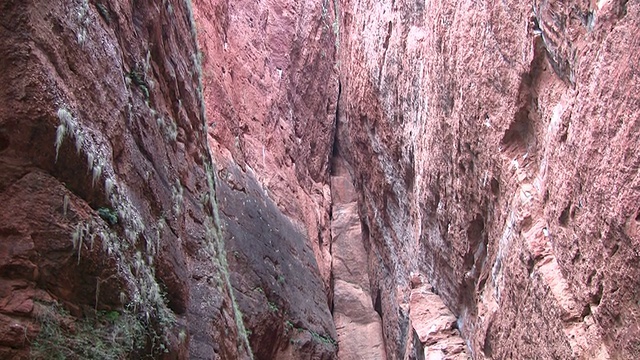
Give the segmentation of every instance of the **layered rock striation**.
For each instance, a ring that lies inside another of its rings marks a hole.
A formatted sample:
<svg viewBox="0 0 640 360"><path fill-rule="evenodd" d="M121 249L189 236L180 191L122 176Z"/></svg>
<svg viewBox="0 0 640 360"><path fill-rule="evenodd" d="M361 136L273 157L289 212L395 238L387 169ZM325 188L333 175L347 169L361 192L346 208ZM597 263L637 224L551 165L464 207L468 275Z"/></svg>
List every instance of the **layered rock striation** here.
<svg viewBox="0 0 640 360"><path fill-rule="evenodd" d="M332 1L199 1L194 1L204 72L204 95L208 116L209 143L216 163L221 194L219 199L233 287L249 333L250 344L257 359L334 359L337 352L337 334L330 310L332 299L330 242L330 210L329 161L333 144L338 88L338 72L334 65L336 54L336 8Z"/></svg>
<svg viewBox="0 0 640 360"><path fill-rule="evenodd" d="M204 95L208 113L210 144L214 156L221 169L232 163L246 173L251 171L281 212L298 227L313 248L327 293L329 289L329 213L330 201L329 178L329 159L333 145L338 88L338 74L335 66L337 22L334 3L328 0L295 2L280 0L276 1L228 1L194 1L204 70Z"/></svg>
<svg viewBox="0 0 640 360"><path fill-rule="evenodd" d="M136 1L92 2L82 0L65 2L5 1L0 6L0 82L0 201L0 359L51 358L114 358L151 356L158 358L224 359L252 357L239 313L235 309L217 217L214 175L207 140L196 34L189 1Z"/></svg>
<svg viewBox="0 0 640 360"><path fill-rule="evenodd" d="M401 304L410 302L410 272L422 273L453 314L473 358L635 358L638 354L637 331L639 324L637 296L639 268L637 222L638 216L637 137L638 111L636 89L638 5L624 1L570 3L551 1L521 2L448 1L442 2L374 1L343 1L340 44L341 88L338 134L343 154L353 167L361 212L368 235L369 274L373 293L380 290L384 336L390 358L412 358L403 345L413 338L407 321L412 317Z"/></svg>

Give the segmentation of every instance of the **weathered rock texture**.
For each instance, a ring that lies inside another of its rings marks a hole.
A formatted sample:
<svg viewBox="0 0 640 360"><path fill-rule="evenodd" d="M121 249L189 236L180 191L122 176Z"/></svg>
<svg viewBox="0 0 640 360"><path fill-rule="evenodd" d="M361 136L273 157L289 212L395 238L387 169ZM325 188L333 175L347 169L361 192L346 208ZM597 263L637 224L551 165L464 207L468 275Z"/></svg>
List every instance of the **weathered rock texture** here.
<svg viewBox="0 0 640 360"><path fill-rule="evenodd" d="M627 1L530 1L284 0L194 1L193 15L190 1L6 1L0 5L0 204L0 358L27 358L30 348L41 357L42 335L52 323L71 338L82 328L76 319L114 312L147 328L140 348L128 355L200 359L317 359L354 358L427 359L435 358L640 359L640 202L639 153L640 106L638 86L640 3ZM70 313L51 315L59 304Z"/></svg>
<svg viewBox="0 0 640 360"><path fill-rule="evenodd" d="M0 344L0 359L27 358L28 349L48 341L58 341L55 348L40 348L40 357L51 358L59 352L68 358L86 358L80 354L98 347L90 343L70 354L64 339L42 339L37 336L39 329L55 325L43 316L60 304L70 312L70 318L57 325L72 329L61 336L73 336L73 320L102 310L123 312L124 308L148 331L140 353L161 357L201 359L250 357L240 318L236 315L224 260L224 249L216 235L215 198L199 80L200 74L193 20L189 1L112 1L108 2L68 1L8 1L0 5L0 132Z"/></svg>
<svg viewBox="0 0 640 360"><path fill-rule="evenodd" d="M194 1L200 46L203 52L204 92L209 122L210 145L217 164L221 191L220 202L232 281L254 354L259 359L330 359L336 356L336 333L329 307L331 300L330 269L330 209L329 160L332 148L338 91L338 77L334 62L336 54L334 4L329 1L217 1Z"/></svg>
<svg viewBox="0 0 640 360"><path fill-rule="evenodd" d="M196 18L200 31L199 37L203 55L205 98L209 119L212 150L221 167L228 163L238 164L243 172L251 169L269 197L273 199L281 212L300 228L314 250L326 289L329 290L329 210L330 200L328 167L333 142L338 88L338 75L334 63L336 55L335 16L333 2L327 1L227 1L195 1Z"/></svg>
<svg viewBox="0 0 640 360"><path fill-rule="evenodd" d="M438 359L465 360L470 358L465 343L456 327L457 320L438 295L433 292L433 288L423 280L421 274L412 274L411 281L411 292L408 307L410 328L414 330L414 335L419 341L420 348L416 351L414 342L407 343L407 350L414 353L419 359L422 355L426 359Z"/></svg>
<svg viewBox="0 0 640 360"><path fill-rule="evenodd" d="M371 293L367 262L367 254L363 241L362 229L358 211L357 196L350 173L343 160L335 153L332 162L331 190L333 203L332 208L331 224L332 240L332 274L334 295L333 300L333 314L336 328L338 333L339 351L339 359L344 360L371 359L387 359L382 333L381 318L374 308L375 300Z"/></svg>
<svg viewBox="0 0 640 360"><path fill-rule="evenodd" d="M343 1L342 6L340 67L342 92L337 133L343 154L353 167L366 231L372 293L380 290L384 334L389 358L413 358L404 345L415 338L408 327L409 311L399 305L410 301L410 271L421 272L457 318L456 324L475 358L636 358L640 354L638 286L640 281L638 168L640 163L637 132L640 121L637 72L640 11L638 2L616 1L586 2L535 1Z"/></svg>
<svg viewBox="0 0 640 360"><path fill-rule="evenodd" d="M250 333L249 339L256 359L333 359L337 349L335 345L336 334L315 257L306 235L278 210L275 204L266 194L251 172L245 174L239 167L229 166L220 170L222 178L233 179L231 183L221 181L219 188L220 211L223 222L232 282L239 308L243 314L245 325Z"/></svg>

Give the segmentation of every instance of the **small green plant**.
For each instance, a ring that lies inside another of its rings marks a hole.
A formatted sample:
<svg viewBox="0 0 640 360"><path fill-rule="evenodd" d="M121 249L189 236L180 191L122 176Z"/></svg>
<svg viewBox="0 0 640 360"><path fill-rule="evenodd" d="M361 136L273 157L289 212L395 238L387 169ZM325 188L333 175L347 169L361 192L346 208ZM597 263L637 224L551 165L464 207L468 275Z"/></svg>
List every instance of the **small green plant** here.
<svg viewBox="0 0 640 360"><path fill-rule="evenodd" d="M166 139L172 142L175 142L177 138L178 132L177 124L173 119L168 117L166 120L162 117L158 117L157 122L158 126L164 129L164 134Z"/></svg>
<svg viewBox="0 0 640 360"><path fill-rule="evenodd" d="M126 74L127 78L132 82L139 87L144 96L145 100L149 100L150 95L149 90L149 85L146 79L145 74L141 71L135 69L130 72Z"/></svg>
<svg viewBox="0 0 640 360"><path fill-rule="evenodd" d="M117 213L113 210L109 208L106 208L102 207L104 208L99 208L97 211L99 216L104 220L108 222L110 225L114 225L118 223L118 218Z"/></svg>
<svg viewBox="0 0 640 360"><path fill-rule="evenodd" d="M102 313L105 319L111 322L116 322L120 317L120 313L117 311L107 311Z"/></svg>
<svg viewBox="0 0 640 360"><path fill-rule="evenodd" d="M45 304L37 303L37 319L40 323L40 331L37 337L31 345L31 359L96 359L117 360L122 359L142 348L145 343L145 326L137 317L126 311L121 313L117 311L99 312L93 317L80 320L75 320L60 306L56 304Z"/></svg>
<svg viewBox="0 0 640 360"><path fill-rule="evenodd" d="M268 304L269 310L272 312L278 312L279 310L279 308L276 303L269 301Z"/></svg>
<svg viewBox="0 0 640 360"><path fill-rule="evenodd" d="M337 346L337 341L331 337L319 334L313 331L309 330L309 332L314 340L325 344L329 344L335 346Z"/></svg>
<svg viewBox="0 0 640 360"><path fill-rule="evenodd" d="M97 9L102 18L104 19L107 24L110 24L111 19L110 16L108 8L103 4L101 3L97 3L96 6Z"/></svg>
<svg viewBox="0 0 640 360"><path fill-rule="evenodd" d="M285 334L286 334L293 330L295 326L294 325L290 320L286 320L284 324L285 326Z"/></svg>
<svg viewBox="0 0 640 360"><path fill-rule="evenodd" d="M172 186L172 191L173 209L174 213L176 216L180 214L184 199L183 194L183 188L181 183L179 179L176 179L175 183L176 184Z"/></svg>
<svg viewBox="0 0 640 360"><path fill-rule="evenodd" d="M184 343L186 341L187 337L187 333L185 329L181 329L178 335L179 341L180 343Z"/></svg>

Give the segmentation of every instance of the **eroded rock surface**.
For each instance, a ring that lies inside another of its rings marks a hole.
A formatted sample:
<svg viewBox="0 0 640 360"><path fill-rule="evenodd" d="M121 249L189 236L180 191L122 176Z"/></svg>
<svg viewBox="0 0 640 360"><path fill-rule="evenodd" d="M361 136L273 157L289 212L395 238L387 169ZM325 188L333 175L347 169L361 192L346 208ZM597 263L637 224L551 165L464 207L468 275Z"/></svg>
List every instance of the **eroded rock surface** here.
<svg viewBox="0 0 640 360"><path fill-rule="evenodd" d="M218 190L221 216L223 220L230 274L239 308L242 312L255 359L333 359L337 350L335 341L337 337L313 250L302 228L297 227L281 213L251 172L245 173L238 167L229 166L219 169L220 177L231 182L221 181Z"/></svg>
<svg viewBox="0 0 640 360"><path fill-rule="evenodd" d="M338 1L238 0L188 1L7 1L0 5L0 245L0 359L43 357L35 345L49 318L69 335L81 327L80 318L119 317L147 326L142 347L128 354L183 359L378 359L493 358L640 359L640 180L638 79L640 4L628 1L472 1L342 0Z"/></svg>
<svg viewBox="0 0 640 360"><path fill-rule="evenodd" d="M215 198L199 80L200 73L193 20L188 1L89 2L85 1L4 1L0 6L0 121L0 330L0 357L4 359L28 359L28 351L38 358L108 358L103 351L111 351L109 358L149 355L156 357L206 359L251 357L234 309L233 298L222 260L224 249L216 235ZM96 338L96 330L106 323L129 318L129 322L110 337ZM86 330L76 318L95 318L96 314L109 313L109 320L100 320ZM141 329L134 337L141 347L113 342ZM88 336L94 343L72 341L80 336ZM99 341L111 344L100 348Z"/></svg>
<svg viewBox="0 0 640 360"><path fill-rule="evenodd" d="M408 316L401 304L408 302L410 271L422 272L453 314L474 358L634 358L638 356L639 303L638 203L638 98L637 53L638 3L622 1L568 3L556 1L528 2L455 1L433 2L344 0L342 6L340 67L342 92L337 133L346 158L353 167L368 239L372 292L380 291L385 340L390 358L413 356L405 350L412 337L407 331Z"/></svg>
<svg viewBox="0 0 640 360"><path fill-rule="evenodd" d="M218 166L221 194L220 198L231 277L240 310L250 334L249 339L257 359L332 359L337 355L336 332L330 310L332 291L331 283L329 158L332 148L338 91L337 70L334 66L336 47L334 4L330 1L194 1L203 61L205 99L209 120L210 145Z"/></svg>
<svg viewBox="0 0 640 360"><path fill-rule="evenodd" d="M332 238L332 272L334 296L333 301L333 315L338 335L339 349L338 358L342 360L371 359L387 359L384 341L382 335L382 322L380 316L375 310L375 297L371 293L367 262L367 253L364 246L363 237L357 203L357 194L353 185L353 181L345 162L338 156L334 155L332 162L331 190L333 203L332 208L331 226Z"/></svg>
<svg viewBox="0 0 640 360"><path fill-rule="evenodd" d="M315 254L326 291L330 294L329 215L330 200L329 185L329 157L332 149L338 90L338 73L334 65L336 56L335 9L333 2L328 0L319 1L309 0L293 2L288 0L198 1L194 2L203 58L205 99L209 120L210 145L219 163L235 163L244 171L251 170L284 215L300 226Z"/></svg>
<svg viewBox="0 0 640 360"><path fill-rule="evenodd" d="M418 357L422 356L426 359L436 359L465 360L470 359L465 343L457 328L457 320L438 295L434 293L430 284L424 282L420 274L413 274L411 281L411 292L408 307L410 322L410 328L414 331L421 346L416 350L411 349Z"/></svg>

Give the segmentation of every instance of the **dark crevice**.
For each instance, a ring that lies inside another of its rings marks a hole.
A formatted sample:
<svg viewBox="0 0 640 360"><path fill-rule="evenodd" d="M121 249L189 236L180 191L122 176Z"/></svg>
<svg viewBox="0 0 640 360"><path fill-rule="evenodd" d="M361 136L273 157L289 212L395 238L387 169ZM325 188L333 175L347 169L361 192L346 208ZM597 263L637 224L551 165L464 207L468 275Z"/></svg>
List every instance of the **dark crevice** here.
<svg viewBox="0 0 640 360"><path fill-rule="evenodd" d="M1 129L0 132L0 152L4 151L5 150L9 147L10 143L10 141L8 137Z"/></svg>
<svg viewBox="0 0 640 360"><path fill-rule="evenodd" d="M392 23L390 20L388 23L387 33L383 46L384 49L383 54L382 61L379 69L378 80L378 87L379 87L382 81L382 73L384 66L386 62L386 57L389 45L390 38L392 33Z"/></svg>
<svg viewBox="0 0 640 360"><path fill-rule="evenodd" d="M560 215L558 220L561 226L567 226L569 218L571 203L569 203L563 210Z"/></svg>
<svg viewBox="0 0 640 360"><path fill-rule="evenodd" d="M340 110L339 106L341 94L341 82L338 80L338 90L336 100L336 106L333 131L332 142L331 146L332 148L329 160L329 167L328 171L329 177L334 175L335 170L334 168L336 160L339 156L338 129L339 125L339 114ZM327 296L329 309L332 316L334 315L334 296L333 291L335 283L333 268L333 264L332 262L329 277L329 287ZM329 249L329 254L333 255L333 242L332 235L330 232ZM329 205L329 223L333 222L333 206ZM331 186L331 181L329 181L329 185Z"/></svg>
<svg viewBox="0 0 640 360"><path fill-rule="evenodd" d="M333 295L333 291L335 284L335 280L333 272L333 268L330 273L330 293L328 297L328 304L330 313L333 318L334 314L334 309L335 307Z"/></svg>
<svg viewBox="0 0 640 360"><path fill-rule="evenodd" d="M519 109L515 114L512 122L502 137L501 144L503 153L509 161L513 161L516 167L520 166L522 162L526 163L536 158L537 146L536 130L534 125L539 117L537 110L537 89L540 76L543 71L545 58L544 47L541 40L537 40L534 49L534 55L527 73L522 74L521 81L518 92L518 98L520 105Z"/></svg>
<svg viewBox="0 0 640 360"><path fill-rule="evenodd" d="M339 147L338 135L339 121L339 117L340 107L339 107L342 89L341 88L341 83L342 82L338 81L338 91L336 101L336 106L334 123L332 141L332 152L330 156L329 163L329 175L334 175L334 160L338 157L340 152Z"/></svg>
<svg viewBox="0 0 640 360"><path fill-rule="evenodd" d="M500 196L499 195L500 187L498 180L496 178L492 178L490 182L491 193L496 197Z"/></svg>
<svg viewBox="0 0 640 360"><path fill-rule="evenodd" d="M376 295L374 303L374 309L381 319L383 318L382 312L381 299L381 292L379 288L376 293Z"/></svg>

